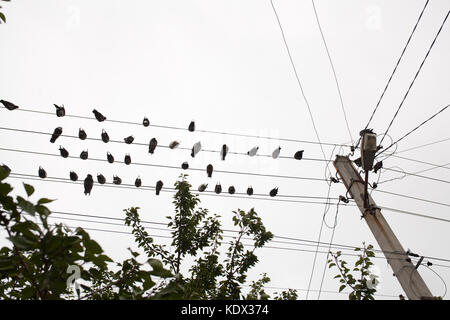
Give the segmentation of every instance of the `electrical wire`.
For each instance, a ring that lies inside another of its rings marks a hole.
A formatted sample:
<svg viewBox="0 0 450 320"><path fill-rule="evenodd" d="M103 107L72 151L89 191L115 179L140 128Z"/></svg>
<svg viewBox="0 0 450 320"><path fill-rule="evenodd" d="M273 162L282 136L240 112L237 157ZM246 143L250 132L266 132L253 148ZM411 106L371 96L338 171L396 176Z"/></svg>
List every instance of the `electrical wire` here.
<svg viewBox="0 0 450 320"><path fill-rule="evenodd" d="M424 179L440 182L445 183L450 183L450 181L436 178L420 175L404 171L403 172L401 171L390 168L384 168L384 170L400 173L403 173L409 176L412 176Z"/></svg>
<svg viewBox="0 0 450 320"><path fill-rule="evenodd" d="M430 168L414 172L414 174L418 174L421 173L426 172L440 168L447 168L444 166L450 165L450 163L443 164L445 165ZM401 176L389 179L379 182L379 184L380 184L396 180L400 180L403 179L408 176L405 172L404 175L400 177ZM381 173L381 170L380 171Z"/></svg>

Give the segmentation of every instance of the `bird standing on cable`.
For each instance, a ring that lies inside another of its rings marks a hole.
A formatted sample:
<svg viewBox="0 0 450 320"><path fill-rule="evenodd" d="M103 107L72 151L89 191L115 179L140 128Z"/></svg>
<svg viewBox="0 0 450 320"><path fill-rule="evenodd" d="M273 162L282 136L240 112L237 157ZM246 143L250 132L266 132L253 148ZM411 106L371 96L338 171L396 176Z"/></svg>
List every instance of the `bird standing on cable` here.
<svg viewBox="0 0 450 320"><path fill-rule="evenodd" d="M183 170L187 170L189 167L189 166L188 162L183 162L181 167L182 167Z"/></svg>
<svg viewBox="0 0 450 320"><path fill-rule="evenodd" d="M83 160L87 160L88 158L88 150L85 150L80 153L80 158Z"/></svg>
<svg viewBox="0 0 450 320"><path fill-rule="evenodd" d="M39 177L43 179L47 177L47 174L45 170L40 166L39 169L38 173Z"/></svg>
<svg viewBox="0 0 450 320"><path fill-rule="evenodd" d="M195 122L193 121L191 121L188 127L188 129L190 132L194 132L195 130Z"/></svg>
<svg viewBox="0 0 450 320"><path fill-rule="evenodd" d="M229 194L231 194L231 195L235 193L235 191L236 191L234 186L230 186L228 189Z"/></svg>
<svg viewBox="0 0 450 320"><path fill-rule="evenodd" d="M126 144L130 144L134 141L134 137L133 136L129 136L125 138L124 137L124 141Z"/></svg>
<svg viewBox="0 0 450 320"><path fill-rule="evenodd" d="M156 190L155 188L156 192L156 195L160 195L159 194L163 186L163 183L160 179L156 184Z"/></svg>
<svg viewBox="0 0 450 320"><path fill-rule="evenodd" d="M217 183L215 187L215 192L216 194L220 194L222 192L222 188L220 184L221 183Z"/></svg>
<svg viewBox="0 0 450 320"><path fill-rule="evenodd" d="M200 192L204 192L206 189L208 185L209 184L202 184L198 187L198 191Z"/></svg>
<svg viewBox="0 0 450 320"><path fill-rule="evenodd" d="M129 154L126 154L124 159L124 163L127 165L130 165L131 163L131 158Z"/></svg>
<svg viewBox="0 0 450 320"><path fill-rule="evenodd" d="M377 173L379 169L380 170L383 166L383 162L381 161L380 161L376 163L373 168L374 173Z"/></svg>
<svg viewBox="0 0 450 320"><path fill-rule="evenodd" d="M139 177L137 177L135 181L135 186L139 188L140 186L141 188L142 182L140 177Z"/></svg>
<svg viewBox="0 0 450 320"><path fill-rule="evenodd" d="M56 113L57 117L64 117L65 115L65 109L63 104L60 106L59 106L55 104L54 105L56 109Z"/></svg>
<svg viewBox="0 0 450 320"><path fill-rule="evenodd" d="M84 181L84 194L86 195L90 195L91 191L93 187L93 182L94 184L93 178L91 174L88 174Z"/></svg>
<svg viewBox="0 0 450 320"><path fill-rule="evenodd" d="M75 181L79 180L78 179L78 176L74 171L70 171L70 180Z"/></svg>
<svg viewBox="0 0 450 320"><path fill-rule="evenodd" d="M104 116L99 112L95 109L94 108L92 112L94 113L96 119L100 122L102 122L106 120L106 117Z"/></svg>
<svg viewBox="0 0 450 320"><path fill-rule="evenodd" d="M222 160L225 160L225 158L227 154L229 149L227 145L225 144L223 144L220 155Z"/></svg>
<svg viewBox="0 0 450 320"><path fill-rule="evenodd" d="M105 130L103 129L102 128L102 132L101 136L102 140L104 143L108 143L109 141L109 136Z"/></svg>
<svg viewBox="0 0 450 320"><path fill-rule="evenodd" d="M149 119L146 117L144 117L143 121L143 125L144 127L148 127L150 124Z"/></svg>
<svg viewBox="0 0 450 320"><path fill-rule="evenodd" d="M105 184L106 182L106 178L101 174L97 174L97 180L99 184Z"/></svg>
<svg viewBox="0 0 450 320"><path fill-rule="evenodd" d="M275 197L278 193L278 187L277 187L273 189L272 189L269 194L270 194L271 197Z"/></svg>
<svg viewBox="0 0 450 320"><path fill-rule="evenodd" d="M249 155L250 156L254 156L256 155L259 148L260 147L256 146L254 147L246 153Z"/></svg>
<svg viewBox="0 0 450 320"><path fill-rule="evenodd" d="M195 143L192 148L191 155L191 157L195 157L195 156L201 149L201 143L200 141L196 143Z"/></svg>
<svg viewBox="0 0 450 320"><path fill-rule="evenodd" d="M174 140L176 141L172 141L169 145L169 148L172 149L174 149L178 147L180 143L181 142Z"/></svg>
<svg viewBox="0 0 450 320"><path fill-rule="evenodd" d="M0 101L5 107L6 108L11 111L19 108L18 106L8 101L4 100L0 100Z"/></svg>
<svg viewBox="0 0 450 320"><path fill-rule="evenodd" d="M107 161L112 164L113 162L114 164L114 159L113 155L109 152L107 152Z"/></svg>
<svg viewBox="0 0 450 320"><path fill-rule="evenodd" d="M301 151L297 151L294 155L294 158L298 160L301 160L302 159L304 150L299 150Z"/></svg>
<svg viewBox="0 0 450 320"><path fill-rule="evenodd" d="M277 159L279 157L281 149L281 147L279 147L272 152L272 157L273 159Z"/></svg>
<svg viewBox="0 0 450 320"><path fill-rule="evenodd" d="M79 133L78 135L80 140L85 140L87 137L87 135L85 131L81 128L79 128Z"/></svg>
<svg viewBox="0 0 450 320"><path fill-rule="evenodd" d="M210 179L212 176L213 171L213 167L210 163L207 167L207 174Z"/></svg>
<svg viewBox="0 0 450 320"><path fill-rule="evenodd" d="M253 189L250 185L247 190L247 194L250 196L253 195Z"/></svg>
<svg viewBox="0 0 450 320"><path fill-rule="evenodd" d="M117 185L120 185L122 183L122 179L119 177L114 175L113 178L113 183Z"/></svg>
<svg viewBox="0 0 450 320"><path fill-rule="evenodd" d="M158 143L156 139L157 138L152 138L149 143L149 153L152 154L154 153L155 149L156 148Z"/></svg>
<svg viewBox="0 0 450 320"><path fill-rule="evenodd" d="M55 128L50 140L51 143L53 143L59 138L63 131L62 127L59 127Z"/></svg>
<svg viewBox="0 0 450 320"><path fill-rule="evenodd" d="M60 152L60 155L64 158L68 158L69 154L69 153L64 147L60 146L59 148Z"/></svg>

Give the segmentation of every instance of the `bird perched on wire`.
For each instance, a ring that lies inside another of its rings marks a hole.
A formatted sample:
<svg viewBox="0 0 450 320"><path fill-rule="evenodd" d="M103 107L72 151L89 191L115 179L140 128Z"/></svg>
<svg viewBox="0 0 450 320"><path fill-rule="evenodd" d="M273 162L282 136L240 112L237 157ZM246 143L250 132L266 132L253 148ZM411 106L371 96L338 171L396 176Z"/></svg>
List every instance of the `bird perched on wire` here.
<svg viewBox="0 0 450 320"><path fill-rule="evenodd" d="M188 162L183 162L181 168L182 166L182 169L186 170L190 167L189 166Z"/></svg>
<svg viewBox="0 0 450 320"><path fill-rule="evenodd" d="M74 171L70 171L70 180L75 181L79 180L78 179L78 176Z"/></svg>
<svg viewBox="0 0 450 320"><path fill-rule="evenodd" d="M272 157L273 159L277 159L279 157L281 149L281 147L279 147L275 149L272 153Z"/></svg>
<svg viewBox="0 0 450 320"><path fill-rule="evenodd" d="M230 186L228 189L229 194L234 194L235 192L236 191L234 186Z"/></svg>
<svg viewBox="0 0 450 320"><path fill-rule="evenodd" d="M55 128L50 140L51 143L53 143L59 138L63 131L62 127L59 127Z"/></svg>
<svg viewBox="0 0 450 320"><path fill-rule="evenodd" d="M220 184L221 183L217 183L215 187L215 192L216 194L220 194L222 192L222 188Z"/></svg>
<svg viewBox="0 0 450 320"><path fill-rule="evenodd" d="M18 106L8 101L4 100L0 100L0 101L5 107L6 108L11 111L19 108Z"/></svg>
<svg viewBox="0 0 450 320"><path fill-rule="evenodd" d="M224 161L227 154L229 150L228 146L225 144L223 144L220 155L222 160Z"/></svg>
<svg viewBox="0 0 450 320"><path fill-rule="evenodd" d="M79 132L78 135L80 140L85 140L87 137L87 135L85 131L81 128L79 128Z"/></svg>
<svg viewBox="0 0 450 320"><path fill-rule="evenodd" d="M113 155L109 152L107 152L107 161L112 164L113 162L114 164L114 159Z"/></svg>
<svg viewBox="0 0 450 320"><path fill-rule="evenodd" d="M299 150L301 151L297 151L294 155L294 158L298 160L301 160L302 159L304 150Z"/></svg>
<svg viewBox="0 0 450 320"><path fill-rule="evenodd" d="M96 119L100 122L102 122L106 120L106 117L104 116L99 112L95 109L94 108L92 112L94 113Z"/></svg>
<svg viewBox="0 0 450 320"><path fill-rule="evenodd" d="M207 170L207 175L210 179L212 176L213 170L213 166L210 164L209 164L206 169L207 169L206 172Z"/></svg>
<svg viewBox="0 0 450 320"><path fill-rule="evenodd" d="M124 163L127 165L131 164L131 158L129 154L126 154L124 159Z"/></svg>
<svg viewBox="0 0 450 320"><path fill-rule="evenodd" d="M156 190L155 188L156 192L156 195L160 195L159 194L163 186L163 183L160 179L156 184Z"/></svg>
<svg viewBox="0 0 450 320"><path fill-rule="evenodd" d="M157 138L152 138L149 143L149 153L152 154L154 153L155 149L156 148L158 143L156 139Z"/></svg>
<svg viewBox="0 0 450 320"><path fill-rule="evenodd" d="M250 196L253 195L253 189L250 185L247 190L247 194Z"/></svg>
<svg viewBox="0 0 450 320"><path fill-rule="evenodd" d="M254 156L256 155L258 150L260 149L258 148L260 147L256 146L254 147L246 153L250 156Z"/></svg>
<svg viewBox="0 0 450 320"><path fill-rule="evenodd" d="M204 192L206 189L208 185L209 184L203 184L205 183L201 184L198 188L199 193L200 192Z"/></svg>
<svg viewBox="0 0 450 320"><path fill-rule="evenodd" d="M91 192L93 187L93 182L94 184L93 178L91 174L88 174L84 181L84 194L86 195L90 195Z"/></svg>
<svg viewBox="0 0 450 320"><path fill-rule="evenodd" d="M188 127L188 131L193 132L195 131L195 121L191 121Z"/></svg>
<svg viewBox="0 0 450 320"><path fill-rule="evenodd" d="M139 177L137 177L135 181L135 186L139 188L140 186L141 188L142 182L140 177Z"/></svg>
<svg viewBox="0 0 450 320"><path fill-rule="evenodd" d="M134 141L134 137L133 136L129 136L125 138L124 137L124 141L126 144L130 144Z"/></svg>
<svg viewBox="0 0 450 320"><path fill-rule="evenodd" d="M39 177L43 179L47 177L47 174L45 170L40 166L38 172Z"/></svg>
<svg viewBox="0 0 450 320"><path fill-rule="evenodd" d="M278 193L278 187L277 187L273 189L272 189L269 194L270 194L271 197L275 197Z"/></svg>
<svg viewBox="0 0 450 320"><path fill-rule="evenodd" d="M56 109L56 113L57 117L64 117L65 115L65 109L63 104L60 106L59 106L56 104L54 104L54 105Z"/></svg>
<svg viewBox="0 0 450 320"><path fill-rule="evenodd" d="M119 177L114 175L113 178L113 183L117 185L120 185L122 183L122 179Z"/></svg>
<svg viewBox="0 0 450 320"><path fill-rule="evenodd" d="M192 148L191 155L191 157L195 157L195 156L201 149L201 143L200 141L196 143L195 143Z"/></svg>
<svg viewBox="0 0 450 320"><path fill-rule="evenodd" d="M174 140L176 141L172 141L169 145L169 148L172 149L174 149L178 147L180 143L181 142Z"/></svg>
<svg viewBox="0 0 450 320"><path fill-rule="evenodd" d="M69 153L64 147L60 146L59 148L60 154L63 158L67 158L69 155Z"/></svg>
<svg viewBox="0 0 450 320"><path fill-rule="evenodd" d="M83 161L84 160L88 159L88 150L85 150L80 153L80 157Z"/></svg>
<svg viewBox="0 0 450 320"><path fill-rule="evenodd" d="M102 132L101 136L102 140L104 143L108 143L110 139L109 140L109 136L107 132L103 129L102 128Z"/></svg>
<svg viewBox="0 0 450 320"><path fill-rule="evenodd" d="M380 170L383 166L383 161L380 161L376 163L373 168L374 173L377 173L379 169Z"/></svg>
<svg viewBox="0 0 450 320"><path fill-rule="evenodd" d="M143 125L144 127L148 127L150 124L149 119L146 117L144 117L143 121Z"/></svg>
<svg viewBox="0 0 450 320"><path fill-rule="evenodd" d="M106 178L101 174L97 174L97 180L99 184L105 184L106 182Z"/></svg>

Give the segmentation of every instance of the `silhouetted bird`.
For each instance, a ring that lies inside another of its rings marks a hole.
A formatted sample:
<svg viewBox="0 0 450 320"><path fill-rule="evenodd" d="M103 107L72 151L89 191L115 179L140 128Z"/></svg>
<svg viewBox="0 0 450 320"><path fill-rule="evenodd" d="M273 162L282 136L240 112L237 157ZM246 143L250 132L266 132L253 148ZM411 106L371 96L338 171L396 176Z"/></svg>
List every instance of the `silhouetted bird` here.
<svg viewBox="0 0 450 320"><path fill-rule="evenodd" d="M19 108L18 106L8 101L4 100L0 100L0 101L5 107L6 108L11 111Z"/></svg>
<svg viewBox="0 0 450 320"><path fill-rule="evenodd" d="M129 136L125 138L124 137L124 141L126 144L130 144L134 141L134 137L133 136Z"/></svg>
<svg viewBox="0 0 450 320"><path fill-rule="evenodd" d="M56 109L56 113L57 117L64 117L65 115L65 109L63 104L60 106L59 106L55 104L54 105Z"/></svg>
<svg viewBox="0 0 450 320"><path fill-rule="evenodd" d="M47 177L47 174L45 170L40 166L39 169L38 173L39 177L43 179Z"/></svg>
<svg viewBox="0 0 450 320"><path fill-rule="evenodd" d="M207 174L210 179L212 176L213 171L213 167L210 163L207 167Z"/></svg>
<svg viewBox="0 0 450 320"><path fill-rule="evenodd" d="M169 145L169 148L172 149L174 149L178 147L180 143L181 142L174 140L176 141L172 141Z"/></svg>
<svg viewBox="0 0 450 320"><path fill-rule="evenodd" d="M297 151L294 155L294 158L298 160L301 160L302 159L304 150L299 150L301 151Z"/></svg>
<svg viewBox="0 0 450 320"><path fill-rule="evenodd" d="M271 197L275 197L277 195L278 191L278 187L275 188L270 191L270 195Z"/></svg>
<svg viewBox="0 0 450 320"><path fill-rule="evenodd" d="M163 183L160 179L156 184L156 195L160 195L159 194L163 186Z"/></svg>
<svg viewBox="0 0 450 320"><path fill-rule="evenodd" d="M229 194L234 194L235 192L236 191L234 186L230 186L228 189Z"/></svg>
<svg viewBox="0 0 450 320"><path fill-rule="evenodd" d="M59 127L55 128L50 140L51 143L54 143L62 133L63 131L62 127Z"/></svg>
<svg viewBox="0 0 450 320"><path fill-rule="evenodd" d="M204 192L206 189L208 185L209 184L202 184L198 187L198 191L200 192Z"/></svg>
<svg viewBox="0 0 450 320"><path fill-rule="evenodd" d="M253 195L253 188L250 186L249 188L248 186L247 193L249 196Z"/></svg>
<svg viewBox="0 0 450 320"><path fill-rule="evenodd" d="M279 147L272 152L272 157L273 159L277 159L279 156L281 149L281 147Z"/></svg>
<svg viewBox="0 0 450 320"><path fill-rule="evenodd" d="M188 162L183 162L181 167L183 168L181 169L187 170L189 167Z"/></svg>
<svg viewBox="0 0 450 320"><path fill-rule="evenodd" d="M194 132L195 130L195 122L193 121L191 121L188 127L188 129L190 132Z"/></svg>
<svg viewBox="0 0 450 320"><path fill-rule="evenodd" d="M143 125L144 127L148 127L150 124L149 119L146 117L144 117L143 121Z"/></svg>
<svg viewBox="0 0 450 320"><path fill-rule="evenodd" d="M158 142L157 142L156 138L152 138L149 143L149 153L153 154L157 145Z"/></svg>
<svg viewBox="0 0 450 320"><path fill-rule="evenodd" d="M141 187L142 183L141 179L139 178L141 177L137 177L135 181L135 186L137 187Z"/></svg>
<svg viewBox="0 0 450 320"><path fill-rule="evenodd" d="M86 195L90 195L91 192L93 187L93 182L94 184L93 178L91 174L88 174L84 181L84 194Z"/></svg>
<svg viewBox="0 0 450 320"><path fill-rule="evenodd" d="M106 183L106 179L102 174L98 174L97 176L97 180L99 184L104 184Z"/></svg>
<svg viewBox="0 0 450 320"><path fill-rule="evenodd" d="M222 192L222 188L220 184L221 183L217 183L215 187L215 192L216 194L220 194Z"/></svg>
<svg viewBox="0 0 450 320"><path fill-rule="evenodd" d="M384 162L380 161L376 163L373 168L374 173L378 173L376 172L381 169L383 167L383 163Z"/></svg>
<svg viewBox="0 0 450 320"><path fill-rule="evenodd" d="M378 187L378 184L375 182L372 183L372 188L375 189Z"/></svg>
<svg viewBox="0 0 450 320"><path fill-rule="evenodd" d="M107 152L107 159L109 163L114 163L114 159L113 155L109 152Z"/></svg>
<svg viewBox="0 0 450 320"><path fill-rule="evenodd" d="M195 157L195 156L201 149L201 143L200 141L196 143L195 143L193 147L192 146L191 157Z"/></svg>
<svg viewBox="0 0 450 320"><path fill-rule="evenodd" d="M79 139L84 140L87 138L87 135L85 131L81 128L79 128L79 135L78 133Z"/></svg>
<svg viewBox="0 0 450 320"><path fill-rule="evenodd" d="M225 160L225 158L227 154L229 149L227 145L225 144L223 144L220 155L222 160Z"/></svg>
<svg viewBox="0 0 450 320"><path fill-rule="evenodd" d="M124 159L124 163L127 165L131 164L131 158L129 154L126 154Z"/></svg>
<svg viewBox="0 0 450 320"><path fill-rule="evenodd" d="M113 178L113 183L117 185L120 185L122 183L122 179L119 177L114 175Z"/></svg>
<svg viewBox="0 0 450 320"><path fill-rule="evenodd" d="M101 136L102 140L104 143L108 143L109 141L109 136L105 130L103 128Z"/></svg>
<svg viewBox="0 0 450 320"><path fill-rule="evenodd" d="M12 171L11 170L7 165L3 164L1 166L8 174Z"/></svg>
<svg viewBox="0 0 450 320"><path fill-rule="evenodd" d="M70 178L72 181L76 181L78 180L78 176L74 171L70 171Z"/></svg>
<svg viewBox="0 0 450 320"><path fill-rule="evenodd" d="M106 120L106 117L104 116L99 112L95 109L94 108L93 112L95 116L96 119L100 122L102 122Z"/></svg>
<svg viewBox="0 0 450 320"><path fill-rule="evenodd" d="M69 156L69 152L63 147L60 146L59 151L60 149L60 154L63 158L67 158Z"/></svg>
<svg viewBox="0 0 450 320"><path fill-rule="evenodd" d="M82 151L80 154L80 158L84 160L88 159L88 150L84 150L86 151Z"/></svg>
<svg viewBox="0 0 450 320"><path fill-rule="evenodd" d="M249 155L250 156L255 156L259 148L257 145L256 147L254 147L246 153Z"/></svg>

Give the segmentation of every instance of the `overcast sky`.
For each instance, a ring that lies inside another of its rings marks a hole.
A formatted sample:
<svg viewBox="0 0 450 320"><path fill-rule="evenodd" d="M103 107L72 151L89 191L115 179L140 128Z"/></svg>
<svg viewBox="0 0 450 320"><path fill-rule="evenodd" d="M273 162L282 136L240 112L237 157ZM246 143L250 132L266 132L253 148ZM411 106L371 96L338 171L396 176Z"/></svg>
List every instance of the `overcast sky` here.
<svg viewBox="0 0 450 320"><path fill-rule="evenodd" d="M299 89L270 0L71 1L67 0L14 0L2 6L8 23L0 25L0 98L11 101L26 109L54 112L53 104L65 104L66 113L91 117L94 107L109 119L139 122L147 115L151 124L185 127L194 119L198 129L312 141L317 141L307 107ZM346 0L316 0L317 11L337 74L352 136L347 131L336 85L315 18L311 1L274 0L276 7L322 143L346 143L356 139L368 120L424 5L424 0L368 1ZM159 179L171 188L182 170L120 164L126 153L130 153L133 162L178 166L186 160L193 168L204 168L211 162L216 170L321 178L325 176L325 162L231 155L221 162L217 153L201 152L193 159L189 151L160 148L151 156L143 146L63 138L51 145L49 136L1 130L0 147L57 154L61 144L74 156L88 148L90 157L105 159L107 150L119 161L113 164L0 150L0 161L10 166L15 173L37 175L38 167L43 166L51 177L67 178L73 169L82 180L88 174L103 173L110 183L114 174L120 176L124 183L132 184L139 174L144 185L154 186ZM219 150L225 142L233 152L245 152L258 145L260 154L269 154L280 145L282 156L292 157L297 150L304 150L304 157L323 159L321 149L315 144L239 137L96 121L0 109L0 127L50 132L57 126L63 127L64 134L75 135L82 126L89 136L99 138L103 128L114 141L134 134L135 142L146 143L155 136L162 146L179 139L182 147L190 148L200 140L204 149ZM143 219L162 223L173 212L172 193L155 194L151 191L94 186L91 196L84 196L82 185L29 181L37 190L34 199L43 196L57 200L49 206L52 210L120 218L125 208L138 205ZM446 23L389 133L394 141L450 102L450 26ZM268 229L276 235L317 241L325 205L208 196L201 195L201 206L221 215L224 228L231 228L232 210L255 208ZM371 125L378 134L385 131L450 7L449 0L431 0ZM450 223L383 210L384 215L404 247L422 255L449 259ZM268 286L298 288L301 299L305 299L315 253L267 248L257 251L260 261L249 275L249 280L256 280L263 271L273 280ZM251 185L257 193L266 193L278 186L280 195L326 196L328 187L326 182L219 173L208 179L205 172L188 170L189 180L195 187L208 182L210 191L219 181L225 190L232 184L242 193ZM360 246L363 241L379 246L356 207L340 206L333 243ZM410 177L380 184L379 189L448 204L449 183ZM449 219L449 207L374 191L373 196L378 205ZM450 111L446 111L399 144L398 151L449 138ZM130 235L91 231L92 235L112 258L119 260L128 257L127 247L137 248ZM449 163L450 143L446 141L398 155L439 165ZM403 292L385 259L374 259L380 274L380 294L394 297ZM339 287L334 271L327 270L320 299L347 299L346 295L335 293ZM429 165L391 156L383 166L413 172L433 168ZM420 272L434 295L443 295L443 282L430 270L420 266ZM325 263L325 254L318 254L309 299L316 299ZM56 219L72 226L128 231L126 227ZM449 166L421 173L430 177L450 181ZM339 149L324 145L326 156L333 159L336 153L349 154L349 148ZM336 198L346 192L344 184L332 184L330 196ZM434 269L445 281L450 282L450 269L436 265ZM286 247L314 251L316 247L271 243L271 247ZM400 175L391 171L382 171L380 182ZM321 241L330 241L332 230L324 226ZM333 222L336 206L332 206L325 219L330 226ZM10 179L18 193L23 193L22 180ZM153 235L169 235L163 231L148 230ZM167 243L166 239L156 238L158 243ZM429 261L446 266L449 262ZM370 181L378 177L371 173Z"/></svg>

